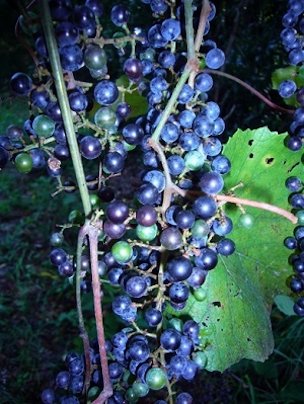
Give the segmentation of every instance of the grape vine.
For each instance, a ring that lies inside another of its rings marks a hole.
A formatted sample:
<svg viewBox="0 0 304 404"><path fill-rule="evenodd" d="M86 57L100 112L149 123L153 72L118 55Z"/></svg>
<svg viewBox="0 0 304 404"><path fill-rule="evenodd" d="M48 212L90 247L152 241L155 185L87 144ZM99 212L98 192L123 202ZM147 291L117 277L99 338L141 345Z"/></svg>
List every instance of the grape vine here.
<svg viewBox="0 0 304 404"><path fill-rule="evenodd" d="M100 22L104 12L101 1L87 0L82 5L68 0L43 0L28 6L42 18L33 18L31 46L26 45L34 59L36 68L32 78L21 72L15 73L10 80L11 89L16 95L29 97L31 115L22 128L10 126L0 142L0 168L4 168L11 159L19 172L26 173L43 168L58 182L54 197L61 192L79 192L83 211L72 211L67 223L51 235L50 260L60 275L75 282L79 332L83 342L83 354L69 353L65 360L67 369L58 373L54 385L42 391L41 397L43 404L91 402L95 404L137 402L147 396L156 403L185 404L198 402L180 382L192 382L200 371L206 367L208 347L201 342L208 331L205 321L196 321L197 313L184 312L189 301L202 302L206 297L205 283L220 262L235 254L237 246L230 236L234 226L226 206L231 203L243 212L243 224L251 218L243 209L247 206L270 212L298 226L294 236L284 240L289 249L300 251L293 258L293 267L298 274L291 282L291 289L297 293L303 292L303 208L302 181L296 176L288 178L286 186L293 193L291 206L300 210L296 213L269 203L237 196L235 191L245 184L236 183L227 188L225 181L231 171L231 160L224 154L221 136L226 129L219 105L209 97L216 77L221 76L233 80L246 87L270 107L291 115L293 110L276 104L244 82L220 70L225 62L225 54L212 39L205 39L216 12L215 5L207 0L198 5L191 0L176 1L142 1L153 14L153 21L147 29L133 27L131 13L125 6L117 4L111 8L109 25L116 30L110 38L103 35L108 32ZM90 338L82 308L82 295L92 289L97 339ZM298 1L289 1L291 10L283 19L287 31L282 34L284 44L290 48L291 28L297 22L292 18ZM109 336L105 324L105 315L111 310L117 320L117 332ZM71 254L65 235L71 228L78 231L76 252ZM280 85L279 92L284 97L293 95L297 87L289 80ZM302 135L298 133L287 145L295 152L302 146ZM291 130L298 130L303 114L302 107L295 111ZM304 298L300 296L295 305L296 314L304 315ZM113 47L120 64L111 71ZM219 296L212 304L222 308ZM296 99L302 105L301 88ZM112 297L111 305L106 300L108 293ZM68 174L73 166L73 180Z"/></svg>

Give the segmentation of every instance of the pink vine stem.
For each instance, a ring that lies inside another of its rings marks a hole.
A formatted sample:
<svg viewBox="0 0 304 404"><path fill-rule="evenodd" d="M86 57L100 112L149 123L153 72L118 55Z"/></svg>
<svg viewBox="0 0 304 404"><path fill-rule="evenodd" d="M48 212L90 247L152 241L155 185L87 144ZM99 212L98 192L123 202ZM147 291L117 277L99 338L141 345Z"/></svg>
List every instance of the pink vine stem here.
<svg viewBox="0 0 304 404"><path fill-rule="evenodd" d="M103 389L99 396L94 400L93 404L102 404L106 402L108 398L112 396L113 390L109 374L107 354L106 350L104 328L103 320L101 287L98 270L98 238L99 228L101 228L101 222L99 221L93 224L87 226L87 233L89 241L90 255L91 266L92 284L94 303L94 311L96 323L97 335L102 372L103 382Z"/></svg>

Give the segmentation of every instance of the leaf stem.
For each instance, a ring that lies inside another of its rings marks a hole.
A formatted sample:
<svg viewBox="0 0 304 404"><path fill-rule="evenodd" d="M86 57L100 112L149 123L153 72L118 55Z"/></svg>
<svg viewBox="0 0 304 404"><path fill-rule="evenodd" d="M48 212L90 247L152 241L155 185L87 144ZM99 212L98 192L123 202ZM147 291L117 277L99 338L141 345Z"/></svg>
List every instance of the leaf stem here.
<svg viewBox="0 0 304 404"><path fill-rule="evenodd" d="M57 94L59 104L61 111L70 151L76 177L84 211L86 218L91 214L91 205L81 158L79 151L71 113L62 69L52 21L49 7L48 0L41 0L41 6L42 24L45 36L48 53Z"/></svg>
<svg viewBox="0 0 304 404"><path fill-rule="evenodd" d="M294 114L294 110L285 108L281 106L276 104L269 99L253 87L247 83L240 79L232 75L222 71L209 69L204 69L203 71L207 73L224 77L237 83L245 88L271 108L282 112L290 114Z"/></svg>
<svg viewBox="0 0 304 404"><path fill-rule="evenodd" d="M187 56L188 60L194 59L195 57L194 39L193 20L193 13L192 0L186 0L184 1L185 13L185 28L186 32L187 52Z"/></svg>

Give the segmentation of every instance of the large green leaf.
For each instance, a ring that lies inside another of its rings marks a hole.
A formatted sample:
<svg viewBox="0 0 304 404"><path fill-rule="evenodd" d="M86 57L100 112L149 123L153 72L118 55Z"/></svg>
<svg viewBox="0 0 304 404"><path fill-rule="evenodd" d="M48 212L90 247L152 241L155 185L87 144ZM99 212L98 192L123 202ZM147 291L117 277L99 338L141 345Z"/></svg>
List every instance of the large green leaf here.
<svg viewBox="0 0 304 404"><path fill-rule="evenodd" d="M280 293L287 294L286 280L291 273L288 263L289 252L283 246L283 238L292 234L294 226L286 219L260 209L243 207L254 217L254 224L250 229L240 225L241 210L234 205L226 206L225 211L233 221L234 227L231 237L236 243L236 253L229 257L220 257L218 266L209 273L203 287L206 293L206 299L200 303L192 295L185 309L176 315L190 315L201 324L201 345L207 356L206 369L222 371L244 358L263 362L273 350L273 340L269 315L274 296ZM243 186L235 189L235 196L270 203L288 209L288 192L284 185L285 179L292 175L302 176L303 170L300 162L301 153L288 151L283 144L284 136L271 132L266 127L255 130L237 131L225 147L224 153L232 162L232 171L225 177L226 192L242 182Z"/></svg>

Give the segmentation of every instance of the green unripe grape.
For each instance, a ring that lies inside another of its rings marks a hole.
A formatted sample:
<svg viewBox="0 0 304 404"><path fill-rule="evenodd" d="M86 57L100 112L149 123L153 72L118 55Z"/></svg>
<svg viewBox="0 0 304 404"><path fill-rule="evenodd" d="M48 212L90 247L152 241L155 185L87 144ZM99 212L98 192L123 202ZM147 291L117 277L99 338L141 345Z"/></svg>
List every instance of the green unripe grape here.
<svg viewBox="0 0 304 404"><path fill-rule="evenodd" d="M199 351L194 354L192 358L195 363L197 364L200 369L203 369L206 365L207 361L207 357L205 353L201 351Z"/></svg>
<svg viewBox="0 0 304 404"><path fill-rule="evenodd" d="M296 218L297 216L298 220L297 224L302 225L304 225L304 210L299 210L296 214Z"/></svg>
<svg viewBox="0 0 304 404"><path fill-rule="evenodd" d="M188 169L192 171L196 171L202 168L204 164L205 160L205 155L196 150L192 151L190 151L186 153L184 157L185 165Z"/></svg>
<svg viewBox="0 0 304 404"><path fill-rule="evenodd" d="M128 402L132 403L136 403L138 401L138 397L135 393L132 387L130 388L126 391L125 398L126 398Z"/></svg>
<svg viewBox="0 0 304 404"><path fill-rule="evenodd" d="M103 107L99 109L95 113L94 117L94 121L97 126L104 129L109 129L113 127L115 123L116 119L116 115L115 112L108 107Z"/></svg>
<svg viewBox="0 0 304 404"><path fill-rule="evenodd" d="M95 44L90 44L86 49L84 53L84 62L87 68L95 70L99 70L103 68L106 65L107 61L107 57L105 51L99 46Z"/></svg>
<svg viewBox="0 0 304 404"><path fill-rule="evenodd" d="M62 233L56 232L54 232L51 236L50 240L50 244L54 247L58 247L62 245L64 241L64 237Z"/></svg>
<svg viewBox="0 0 304 404"><path fill-rule="evenodd" d="M90 194L89 197L90 198L90 202L93 208L95 208L99 206L100 204L100 200L97 194Z"/></svg>
<svg viewBox="0 0 304 404"><path fill-rule="evenodd" d="M197 301L201 301L205 300L207 295L206 291L203 287L199 287L201 288L198 288L193 291L193 295L194 297Z"/></svg>
<svg viewBox="0 0 304 404"><path fill-rule="evenodd" d="M82 224L84 219L84 217L82 213L80 211L76 210L72 210L69 214L68 219L69 222L77 224Z"/></svg>
<svg viewBox="0 0 304 404"><path fill-rule="evenodd" d="M203 220L201 219L195 221L191 228L191 231L192 237L201 239L202 238L208 236L210 229L209 225Z"/></svg>
<svg viewBox="0 0 304 404"><path fill-rule="evenodd" d="M53 135L55 130L55 123L51 118L46 115L39 115L34 118L32 125L33 129L37 135L42 137L47 138Z"/></svg>
<svg viewBox="0 0 304 404"><path fill-rule="evenodd" d="M169 322L172 327L173 328L180 332L182 332L183 326L183 321L177 318L172 318Z"/></svg>
<svg viewBox="0 0 304 404"><path fill-rule="evenodd" d="M239 222L241 226L248 229L252 227L254 223L254 219L252 215L248 214L242 214L239 219Z"/></svg>
<svg viewBox="0 0 304 404"><path fill-rule="evenodd" d="M156 223L151 226L143 226L139 224L138 224L136 228L136 234L139 239L143 241L151 241L156 237L158 230Z"/></svg>
<svg viewBox="0 0 304 404"><path fill-rule="evenodd" d="M140 60L148 60L152 62L154 61L155 57L155 50L153 48L149 48L147 49L143 52L140 55Z"/></svg>
<svg viewBox="0 0 304 404"><path fill-rule="evenodd" d="M21 153L17 155L15 159L15 165L17 170L21 173L28 173L32 170L33 164L33 163L32 159L30 155L26 153Z"/></svg>
<svg viewBox="0 0 304 404"><path fill-rule="evenodd" d="M138 397L142 397L146 396L149 392L149 387L145 384L138 381L135 381L132 386L132 388L134 392Z"/></svg>
<svg viewBox="0 0 304 404"><path fill-rule="evenodd" d="M155 390L159 390L163 388L166 384L167 380L167 375L163 369L159 368L152 368L147 371L146 378L146 382L150 389Z"/></svg>
<svg viewBox="0 0 304 404"><path fill-rule="evenodd" d="M133 249L132 248L127 242L123 241L117 241L112 247L111 251L114 258L117 262L121 263L125 263L129 261L132 257L133 253Z"/></svg>

